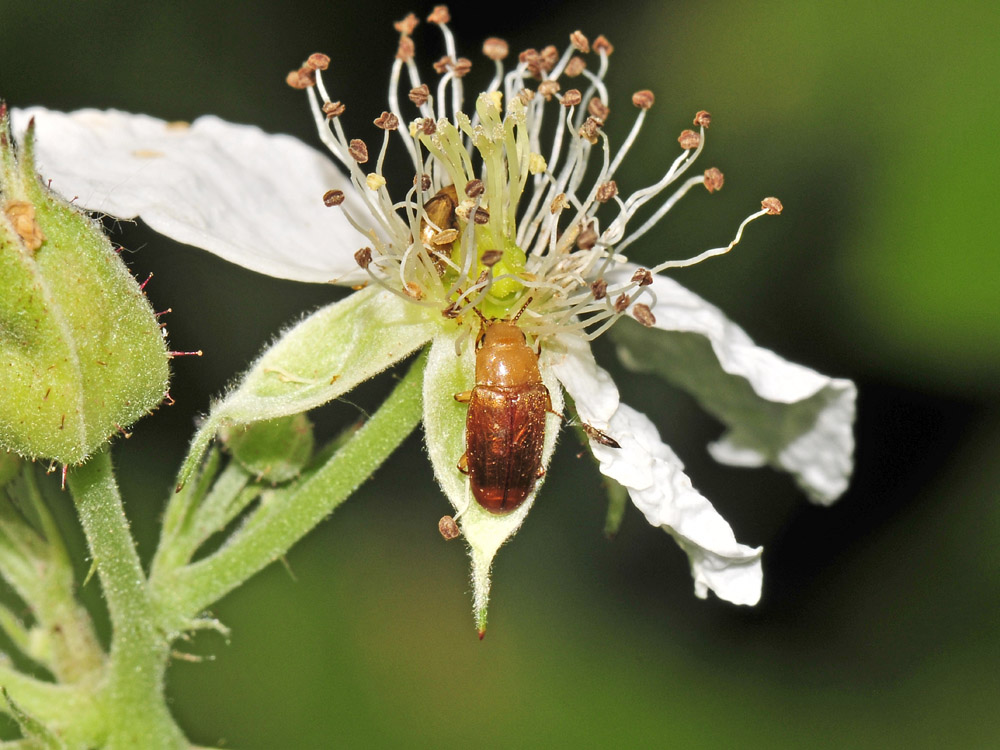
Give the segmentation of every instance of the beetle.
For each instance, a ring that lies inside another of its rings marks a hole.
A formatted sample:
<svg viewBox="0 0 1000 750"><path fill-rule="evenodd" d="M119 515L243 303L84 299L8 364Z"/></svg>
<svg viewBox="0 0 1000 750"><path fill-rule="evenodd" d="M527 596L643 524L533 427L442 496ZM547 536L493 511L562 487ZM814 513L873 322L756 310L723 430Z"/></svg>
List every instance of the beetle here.
<svg viewBox="0 0 1000 750"><path fill-rule="evenodd" d="M478 504L493 514L506 514L520 506L532 491L536 482L545 473L541 466L547 413L553 413L550 394L542 380L538 364L538 352L528 345L524 334L516 323L528 302L513 318L508 320L487 320L480 314L483 327L477 341L475 376L475 385L472 390L454 395L457 401L469 404L466 426L466 451L459 462L458 469L469 477L472 494Z"/></svg>

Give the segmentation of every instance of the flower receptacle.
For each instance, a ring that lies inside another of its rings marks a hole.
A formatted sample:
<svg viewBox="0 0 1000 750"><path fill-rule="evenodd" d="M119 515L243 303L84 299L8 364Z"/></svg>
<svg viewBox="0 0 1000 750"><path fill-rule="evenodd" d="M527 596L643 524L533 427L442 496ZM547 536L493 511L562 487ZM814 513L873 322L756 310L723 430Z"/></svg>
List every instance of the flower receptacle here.
<svg viewBox="0 0 1000 750"><path fill-rule="evenodd" d="M15 150L5 105L0 104L0 289L0 417L0 447L30 457L78 465L119 430L123 430L162 401L167 388L169 356L164 338L149 302L96 221L55 195L38 178L33 160L33 130L29 128L20 149Z"/></svg>

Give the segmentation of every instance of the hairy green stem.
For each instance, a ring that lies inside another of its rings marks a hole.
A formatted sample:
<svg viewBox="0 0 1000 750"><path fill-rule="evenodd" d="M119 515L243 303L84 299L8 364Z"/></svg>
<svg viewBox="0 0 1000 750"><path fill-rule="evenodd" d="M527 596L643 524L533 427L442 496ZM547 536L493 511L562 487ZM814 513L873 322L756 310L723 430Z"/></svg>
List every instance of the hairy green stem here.
<svg viewBox="0 0 1000 750"><path fill-rule="evenodd" d="M218 551L204 559L156 578L151 583L169 629L184 629L186 622L257 572L286 553L291 546L327 516L379 467L420 422L422 411L421 389L426 356L422 355L371 419L353 435L333 457L310 477L289 491L276 493L258 508L244 526Z"/></svg>
<svg viewBox="0 0 1000 750"><path fill-rule="evenodd" d="M167 709L163 692L163 683L170 643L158 626L144 575L114 477L109 452L104 448L84 464L71 470L68 479L108 606L112 627L112 636L106 682L101 697L106 707L109 732L106 748L146 748L150 750L188 747L188 743Z"/></svg>

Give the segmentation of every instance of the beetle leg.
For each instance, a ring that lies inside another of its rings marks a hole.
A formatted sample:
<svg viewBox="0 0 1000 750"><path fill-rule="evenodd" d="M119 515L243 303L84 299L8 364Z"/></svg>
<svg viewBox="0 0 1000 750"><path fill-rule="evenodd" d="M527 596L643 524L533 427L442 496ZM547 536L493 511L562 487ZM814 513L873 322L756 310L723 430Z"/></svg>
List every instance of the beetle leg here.
<svg viewBox="0 0 1000 750"><path fill-rule="evenodd" d="M467 403L471 400L473 392L471 390L454 394L454 398L457 402L462 403Z"/></svg>
<svg viewBox="0 0 1000 750"><path fill-rule="evenodd" d="M466 452L459 460L457 465L457 469L463 474L468 475L469 473L468 456Z"/></svg>

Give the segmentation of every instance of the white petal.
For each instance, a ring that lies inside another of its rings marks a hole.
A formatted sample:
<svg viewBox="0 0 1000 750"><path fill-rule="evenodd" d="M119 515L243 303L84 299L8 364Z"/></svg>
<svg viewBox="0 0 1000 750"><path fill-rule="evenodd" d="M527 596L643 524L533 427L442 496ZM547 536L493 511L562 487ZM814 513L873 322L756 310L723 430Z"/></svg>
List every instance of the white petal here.
<svg viewBox="0 0 1000 750"><path fill-rule="evenodd" d="M492 562L499 548L517 531L531 507L541 485L541 479L536 485L535 490L518 508L504 515L495 515L481 508L472 497L467 477L458 471L457 465L465 450L465 431L467 406L455 401L454 394L471 390L475 384L474 373L475 354L471 338L467 338L461 357L455 354L455 334L443 333L434 338L429 355L424 383L424 426L426 443L436 477L452 506L460 516L459 522L465 539L470 549L474 595L474 611L480 632L485 628L490 587L490 577ZM546 469L552 456L559 427L559 418L548 414L541 467ZM553 410L562 411L562 394L557 381L543 369L543 379L549 391Z"/></svg>
<svg viewBox="0 0 1000 750"><path fill-rule="evenodd" d="M619 404L617 390L607 373L595 363L588 344L567 336L560 340L566 348L566 355L553 365L556 375L574 401L582 419L597 426L618 442L621 448L614 448L590 441L591 448L603 473L626 487L634 503L652 524L670 533L689 557L697 596L704 598L710 588L721 598L737 604L753 605L759 601L762 583L761 549L738 544L731 528L706 498L694 489L678 457L661 440L655 427L649 419L625 404Z"/></svg>
<svg viewBox="0 0 1000 750"><path fill-rule="evenodd" d="M829 505L846 490L853 467L856 388L850 380L826 377L810 369L787 361L770 351L755 345L748 335L717 308L668 278L657 275L649 288L657 297L652 307L657 331L648 331L633 321L618 323L613 332L623 362L633 370L657 373L691 392L705 408L729 427L728 432L709 449L719 462L740 466L769 465L790 472L812 501ZM623 267L608 277L609 284L627 281L635 269Z"/></svg>
<svg viewBox="0 0 1000 750"><path fill-rule="evenodd" d="M115 111L81 110L70 114L32 108L12 111L15 134L24 130L32 116L36 121L38 169L55 190L81 207L121 218L140 217L155 230L174 239L207 250L231 262L275 277L304 281L352 284L367 278L352 258L355 251L369 242L348 223L344 215L345 206L360 218L368 215L348 180L326 156L288 135L270 135L253 126L232 124L208 115L189 125ZM322 195L335 187L349 196L342 208L326 208Z"/></svg>

